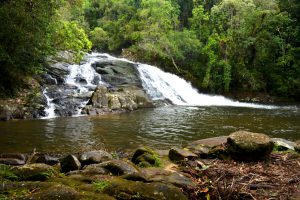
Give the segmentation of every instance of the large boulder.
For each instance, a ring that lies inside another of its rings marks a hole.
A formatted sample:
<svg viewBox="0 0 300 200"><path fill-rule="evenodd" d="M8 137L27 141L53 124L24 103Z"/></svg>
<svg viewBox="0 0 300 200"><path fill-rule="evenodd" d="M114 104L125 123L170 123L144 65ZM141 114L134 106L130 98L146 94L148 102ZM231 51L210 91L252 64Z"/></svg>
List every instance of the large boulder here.
<svg viewBox="0 0 300 200"><path fill-rule="evenodd" d="M141 88L141 81L139 77L139 74L136 68L136 64L119 60L102 60L92 64L92 67L95 69L97 73L101 74L101 78L106 82L112 85L113 86L128 85L132 85L137 86Z"/></svg>
<svg viewBox="0 0 300 200"><path fill-rule="evenodd" d="M245 131L238 131L229 135L228 139L227 140L227 151L233 159L241 161L253 161L262 160L268 157L270 154L273 148L274 144L269 136L260 133L256 133Z"/></svg>
<svg viewBox="0 0 300 200"><path fill-rule="evenodd" d="M140 108L153 107L153 103L145 92L145 91L135 86L131 86L116 88L113 90L109 89L105 86L98 86L95 90L92 96L87 104L83 110L83 114L95 115L100 114L107 112L114 111L119 111L134 110Z"/></svg>

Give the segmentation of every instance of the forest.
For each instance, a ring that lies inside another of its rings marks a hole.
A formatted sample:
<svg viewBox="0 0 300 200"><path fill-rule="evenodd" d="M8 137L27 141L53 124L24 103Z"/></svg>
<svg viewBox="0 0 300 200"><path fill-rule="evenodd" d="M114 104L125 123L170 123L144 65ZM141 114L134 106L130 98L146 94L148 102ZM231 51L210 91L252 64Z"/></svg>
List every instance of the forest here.
<svg viewBox="0 0 300 200"><path fill-rule="evenodd" d="M24 87L26 78L42 72L47 57L61 51L70 51L74 53L79 63L85 53L91 51L107 52L141 62L154 64L165 70L175 73L191 81L200 91L208 93L221 94L236 92L266 93L270 95L300 100L300 2L295 0L148 0L4 0L0 2L0 97L14 96L20 88Z"/></svg>

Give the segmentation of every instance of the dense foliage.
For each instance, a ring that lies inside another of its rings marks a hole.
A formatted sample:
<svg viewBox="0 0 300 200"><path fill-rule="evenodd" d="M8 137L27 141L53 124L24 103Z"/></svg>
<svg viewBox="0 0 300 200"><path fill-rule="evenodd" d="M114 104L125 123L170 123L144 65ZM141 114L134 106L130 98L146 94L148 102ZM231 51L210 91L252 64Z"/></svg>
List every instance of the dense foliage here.
<svg viewBox="0 0 300 200"><path fill-rule="evenodd" d="M72 50L80 57L83 51L88 51L91 47L90 40L94 49L100 51L108 51L125 55L138 60L155 64L165 69L189 78L200 90L214 93L239 92L264 92L272 95L300 99L300 24L299 20L300 4L299 0L211 0L207 1L201 0L54 0L48 1L12 0L0 2L0 12L1 26L0 33L1 91L12 87L11 78L19 74L36 72L42 59L50 53L59 50Z"/></svg>

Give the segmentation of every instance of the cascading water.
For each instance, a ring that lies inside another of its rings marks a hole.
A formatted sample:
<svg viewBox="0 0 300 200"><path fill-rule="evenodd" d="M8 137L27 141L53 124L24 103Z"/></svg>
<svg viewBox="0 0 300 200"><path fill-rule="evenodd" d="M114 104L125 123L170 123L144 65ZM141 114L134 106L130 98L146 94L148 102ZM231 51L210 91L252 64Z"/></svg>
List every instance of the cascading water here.
<svg viewBox="0 0 300 200"><path fill-rule="evenodd" d="M68 68L69 73L65 78L64 85L62 86L56 85L49 93L49 89L45 89L44 94L47 100L48 105L45 110L46 114L46 118L51 118L55 117L57 112L60 112L59 116L79 116L82 109L87 103L97 85L111 85L102 81L101 80L101 75L96 72L92 65L97 62L102 61L120 61L134 63L130 61L122 58L117 58L107 54L93 53L85 56L84 63L79 65L69 65ZM192 87L190 83L187 82L183 79L173 74L167 73L154 66L139 63L135 63L144 89L153 100L164 100L171 101L174 105L195 106L228 106L241 107L262 108L266 109L277 108L274 106L268 106L249 103L244 103L233 101L222 96L214 96L202 94ZM69 110L73 108L73 112ZM64 102L59 104L58 102Z"/></svg>
<svg viewBox="0 0 300 200"><path fill-rule="evenodd" d="M192 87L190 83L187 82L183 79L173 74L165 72L156 67L150 65L144 64L139 64L138 69L142 83L144 88L153 100L162 100L166 99L170 100L173 104L177 105L196 106L226 106L243 107L260 108L264 108L268 109L275 108L275 106L271 106L261 105L249 103L244 103L233 101L222 96L214 96L202 94L198 93L197 90Z"/></svg>
<svg viewBox="0 0 300 200"><path fill-rule="evenodd" d="M46 117L41 118L43 119L55 118L55 105L52 101L54 100L50 98L47 94L47 90L45 89L43 92L43 94L45 97L47 101L47 108L45 109Z"/></svg>

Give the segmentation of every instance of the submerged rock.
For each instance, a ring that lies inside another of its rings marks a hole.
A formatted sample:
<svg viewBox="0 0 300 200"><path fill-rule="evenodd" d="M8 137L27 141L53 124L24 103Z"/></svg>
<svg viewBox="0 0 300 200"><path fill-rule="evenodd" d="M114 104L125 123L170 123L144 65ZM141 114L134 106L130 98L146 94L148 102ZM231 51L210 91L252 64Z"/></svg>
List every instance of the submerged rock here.
<svg viewBox="0 0 300 200"><path fill-rule="evenodd" d="M269 136L259 133L255 133L244 131L238 131L229 135L228 139L227 140L227 150L230 156L234 159L242 161L254 161L261 160L267 158L270 154L273 148L274 144Z"/></svg>

